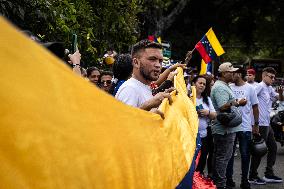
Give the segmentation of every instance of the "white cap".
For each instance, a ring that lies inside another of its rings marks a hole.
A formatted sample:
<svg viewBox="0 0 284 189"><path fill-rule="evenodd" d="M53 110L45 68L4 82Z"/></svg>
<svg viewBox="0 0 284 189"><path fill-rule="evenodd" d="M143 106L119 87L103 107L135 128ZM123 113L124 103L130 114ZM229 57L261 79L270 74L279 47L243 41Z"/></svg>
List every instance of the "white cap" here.
<svg viewBox="0 0 284 189"><path fill-rule="evenodd" d="M230 62L226 62L224 63L223 63L219 66L218 71L221 72L234 72L238 70L240 68L234 68L232 64Z"/></svg>

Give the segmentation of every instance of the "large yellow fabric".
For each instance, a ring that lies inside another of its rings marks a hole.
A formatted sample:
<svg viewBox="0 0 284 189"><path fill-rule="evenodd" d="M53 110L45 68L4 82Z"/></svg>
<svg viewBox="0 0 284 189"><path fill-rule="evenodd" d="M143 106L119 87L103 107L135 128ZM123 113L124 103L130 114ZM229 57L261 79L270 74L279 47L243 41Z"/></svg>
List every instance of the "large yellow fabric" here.
<svg viewBox="0 0 284 189"><path fill-rule="evenodd" d="M175 102L169 106L165 100L161 106L166 115L164 121L158 115L125 105L74 74L70 69L44 49L18 32L0 17L0 58L1 62L0 77L0 166L0 189L53 189L57 188L76 189L123 189L127 188L150 189L167 189L174 188L184 176L190 165L195 147L195 139L197 131L197 116L193 105L182 89L182 73L177 77L176 86L180 91L177 96L173 96Z"/></svg>

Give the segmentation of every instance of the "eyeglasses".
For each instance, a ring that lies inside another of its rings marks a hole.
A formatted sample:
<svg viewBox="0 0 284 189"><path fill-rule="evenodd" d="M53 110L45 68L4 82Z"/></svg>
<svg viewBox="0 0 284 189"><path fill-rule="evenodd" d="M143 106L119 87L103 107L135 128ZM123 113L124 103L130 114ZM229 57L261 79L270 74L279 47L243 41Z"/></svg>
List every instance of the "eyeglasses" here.
<svg viewBox="0 0 284 189"><path fill-rule="evenodd" d="M101 81L101 84L105 84L109 85L113 82L110 80L104 80L106 81Z"/></svg>
<svg viewBox="0 0 284 189"><path fill-rule="evenodd" d="M275 76L271 75L265 75L267 76L272 80L276 79L275 78Z"/></svg>

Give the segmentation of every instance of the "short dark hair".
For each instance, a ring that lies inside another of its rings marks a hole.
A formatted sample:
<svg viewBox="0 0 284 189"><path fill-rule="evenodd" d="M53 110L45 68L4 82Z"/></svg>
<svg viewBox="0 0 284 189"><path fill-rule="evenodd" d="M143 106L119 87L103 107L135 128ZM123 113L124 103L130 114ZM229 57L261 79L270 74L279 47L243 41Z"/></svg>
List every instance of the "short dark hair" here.
<svg viewBox="0 0 284 189"><path fill-rule="evenodd" d="M102 76L108 75L112 77L113 77L113 72L109 71L102 71L100 75L99 82L101 81Z"/></svg>
<svg viewBox="0 0 284 189"><path fill-rule="evenodd" d="M272 67L267 67L263 69L262 72L267 72L275 75L276 74L276 70Z"/></svg>
<svg viewBox="0 0 284 189"><path fill-rule="evenodd" d="M144 50L148 48L153 48L162 49L162 45L158 43L151 41L147 39L143 39L145 40L142 40L138 42L132 46L131 54L132 58L136 57L138 53L142 50Z"/></svg>
<svg viewBox="0 0 284 189"><path fill-rule="evenodd" d="M133 68L131 55L129 54L121 54L117 56L113 65L113 72L114 78L115 78L119 80L127 80L131 75Z"/></svg>
<svg viewBox="0 0 284 189"><path fill-rule="evenodd" d="M89 67L87 70L87 77L88 77L92 74L93 70L94 72L95 70L100 72L100 70L96 67Z"/></svg>
<svg viewBox="0 0 284 189"><path fill-rule="evenodd" d="M247 72L243 67L239 66L236 66L236 68L240 68L236 71L234 72L237 73L241 73L241 77L244 81L247 74Z"/></svg>

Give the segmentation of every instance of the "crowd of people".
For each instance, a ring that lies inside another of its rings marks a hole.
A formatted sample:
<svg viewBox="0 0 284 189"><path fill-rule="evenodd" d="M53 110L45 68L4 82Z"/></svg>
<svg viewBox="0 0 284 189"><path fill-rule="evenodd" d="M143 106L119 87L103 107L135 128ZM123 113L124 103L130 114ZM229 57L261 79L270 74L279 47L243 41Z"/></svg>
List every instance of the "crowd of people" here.
<svg viewBox="0 0 284 189"><path fill-rule="evenodd" d="M233 178L234 172L234 153L236 149L236 145L238 140L240 150L241 160L241 183L240 187L243 189L251 189L251 184L262 185L269 183L278 183L283 182L282 179L274 174L273 167L276 161L277 145L275 141L274 134L270 124L270 109L274 101L278 100L283 101L283 88L279 87L275 90L271 85L275 79L276 71L270 67L264 68L262 72L262 80L259 84L255 80L255 71L251 69L246 70L242 67L234 67L230 62L226 62L219 65L217 76L210 75L196 75L188 80L188 75L185 75L188 86L194 85L196 89L196 109L199 120L199 134L202 143L200 158L196 170L205 176L213 180L218 189L232 188L236 185ZM164 115L157 109L165 97L172 103L170 92L174 90L173 83L174 76L177 74L176 69L179 67L186 69L186 64L177 63L167 68L162 68L163 57L162 50L162 46L158 43L147 40L141 40L133 46L130 54L119 54L114 57L114 63L112 66L112 71L102 71L95 67L89 67L85 73L80 66L80 60L81 56L78 50L73 54L69 55L70 62L73 66L73 71L87 78L90 82L113 96L118 100L128 105L152 112L158 113L163 119ZM256 136L260 136L265 140L268 150L266 166L266 170L262 179L257 172L263 156L261 156L251 154L250 148L252 141ZM237 124L229 117L226 122L222 121L225 115L232 114L238 111L241 115L241 121ZM186 60L190 62L191 52L188 52ZM207 171L204 169L207 165Z"/></svg>
<svg viewBox="0 0 284 189"><path fill-rule="evenodd" d="M245 70L243 67L235 68L231 63L227 62L220 65L218 71L218 78L212 86L212 80L207 80L211 84L206 84L206 79L199 79L203 76L198 76L197 82L194 83L197 90L197 94L204 94L196 96L203 101L197 100L197 111L200 117L199 128L199 132L202 139L201 155L199 163L196 170L204 174L205 163L207 158L208 177L212 178L217 188L234 188L236 185L233 179L234 169L234 151L238 140L241 156L241 183L240 187L243 189L249 189L251 184L260 185L264 185L267 183L278 183L283 182L282 179L274 174L273 167L276 161L277 145L275 140L273 131L270 125L270 110L274 101L278 100L283 101L283 87L278 87L275 92L271 85L275 79L276 71L271 67L264 68L262 72L262 81L259 83L255 82L255 71L252 69ZM262 156L256 154L252 154L250 149L253 138L260 136L264 139L268 149L266 170L263 178L259 178L258 171ZM222 112L234 112L237 107L241 114L241 124L233 125L229 120L225 123L221 121ZM203 97L207 98L206 102ZM213 148L209 145L213 144ZM210 155L210 150L213 155ZM202 120L207 119L207 121Z"/></svg>

